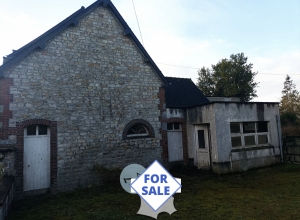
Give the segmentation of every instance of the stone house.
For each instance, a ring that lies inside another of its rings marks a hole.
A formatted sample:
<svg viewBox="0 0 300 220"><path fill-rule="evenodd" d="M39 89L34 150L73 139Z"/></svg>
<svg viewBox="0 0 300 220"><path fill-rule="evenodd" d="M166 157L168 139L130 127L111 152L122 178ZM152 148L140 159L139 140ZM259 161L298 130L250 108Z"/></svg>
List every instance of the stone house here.
<svg viewBox="0 0 300 220"><path fill-rule="evenodd" d="M209 101L190 79L173 78L164 76L114 6L109 0L99 0L86 8L82 8L34 40L6 57L0 69L0 163L4 164L5 174L15 176L15 186L18 198L28 194L44 192L49 189L53 192L67 190L92 184L97 180L93 168L96 164L108 167L124 167L129 164L138 163L146 167L156 159L167 167L180 163L193 164L199 168L212 169L216 172L221 173L236 171L278 162L280 153L279 146L280 141L277 131L276 117L279 113L278 103L252 103Z"/></svg>

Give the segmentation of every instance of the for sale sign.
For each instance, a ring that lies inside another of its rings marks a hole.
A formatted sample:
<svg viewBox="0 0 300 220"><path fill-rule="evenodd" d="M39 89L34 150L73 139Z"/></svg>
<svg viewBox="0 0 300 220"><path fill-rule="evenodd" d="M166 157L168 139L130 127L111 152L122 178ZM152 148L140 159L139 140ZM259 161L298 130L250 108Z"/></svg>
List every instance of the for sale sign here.
<svg viewBox="0 0 300 220"><path fill-rule="evenodd" d="M158 161L154 161L146 170L143 174L138 177L131 185L131 188L155 211L162 207L167 200L174 194L181 189L181 184L161 165Z"/></svg>

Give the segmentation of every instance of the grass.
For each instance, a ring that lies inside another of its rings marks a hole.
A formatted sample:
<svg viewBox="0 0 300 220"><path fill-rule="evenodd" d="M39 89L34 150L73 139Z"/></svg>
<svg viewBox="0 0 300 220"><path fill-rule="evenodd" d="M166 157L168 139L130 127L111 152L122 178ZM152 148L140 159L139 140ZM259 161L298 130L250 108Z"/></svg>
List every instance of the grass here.
<svg viewBox="0 0 300 220"><path fill-rule="evenodd" d="M166 213L162 213L158 215L158 219L273 219L299 219L300 197L300 164L284 164L277 166L254 170L243 173L223 175L219 175L207 172L202 172L194 169L186 170L179 170L171 174L176 177L182 178L182 193L175 195L174 205L178 211L170 215ZM79 190L55 195L46 195L28 199L25 199L14 204L14 209L9 216L9 219L62 219L66 220L71 219L139 219L152 219L152 218L136 214L140 206L140 198L136 195L126 193L121 187L119 183L109 184L109 186Z"/></svg>

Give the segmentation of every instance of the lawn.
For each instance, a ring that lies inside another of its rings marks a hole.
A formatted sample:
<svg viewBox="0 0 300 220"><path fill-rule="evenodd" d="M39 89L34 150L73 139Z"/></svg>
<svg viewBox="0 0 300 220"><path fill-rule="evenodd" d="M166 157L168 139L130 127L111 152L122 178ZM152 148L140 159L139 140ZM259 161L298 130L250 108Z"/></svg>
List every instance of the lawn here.
<svg viewBox="0 0 300 220"><path fill-rule="evenodd" d="M193 169L179 170L172 173L174 177L182 178L182 193L174 196L175 209L179 210L171 215L164 213L158 214L158 219L273 219L300 219L300 164L285 164L272 167L254 170L236 174L219 175L208 172L203 172ZM119 183L115 183L105 187L98 187L87 189L83 189L55 195L46 195L20 201L14 204L14 209L10 214L9 219L62 219L64 220L73 219L152 219L152 218L136 214L140 206L140 200L139 196L126 193L121 187Z"/></svg>

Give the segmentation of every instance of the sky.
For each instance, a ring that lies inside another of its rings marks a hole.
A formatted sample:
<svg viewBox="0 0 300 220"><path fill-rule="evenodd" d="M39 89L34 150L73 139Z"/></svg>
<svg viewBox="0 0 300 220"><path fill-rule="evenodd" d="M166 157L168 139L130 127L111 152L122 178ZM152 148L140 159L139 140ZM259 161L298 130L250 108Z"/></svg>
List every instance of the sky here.
<svg viewBox="0 0 300 220"><path fill-rule="evenodd" d="M197 71L202 67L209 67L224 58L229 58L231 54L244 53L248 59L248 63L253 63L253 71L258 72L255 81L260 83L257 89L257 97L251 101L274 102L279 102L284 80L288 73L300 92L300 0L254 0L250 1L230 0L134 0L135 7L141 32L140 34L133 6L132 0L111 0L120 13L131 28L162 72L166 76L190 78L196 83L198 75ZM0 0L0 56L2 57L23 46L48 30L83 6L87 7L96 0L53 0L49 1L31 0Z"/></svg>

